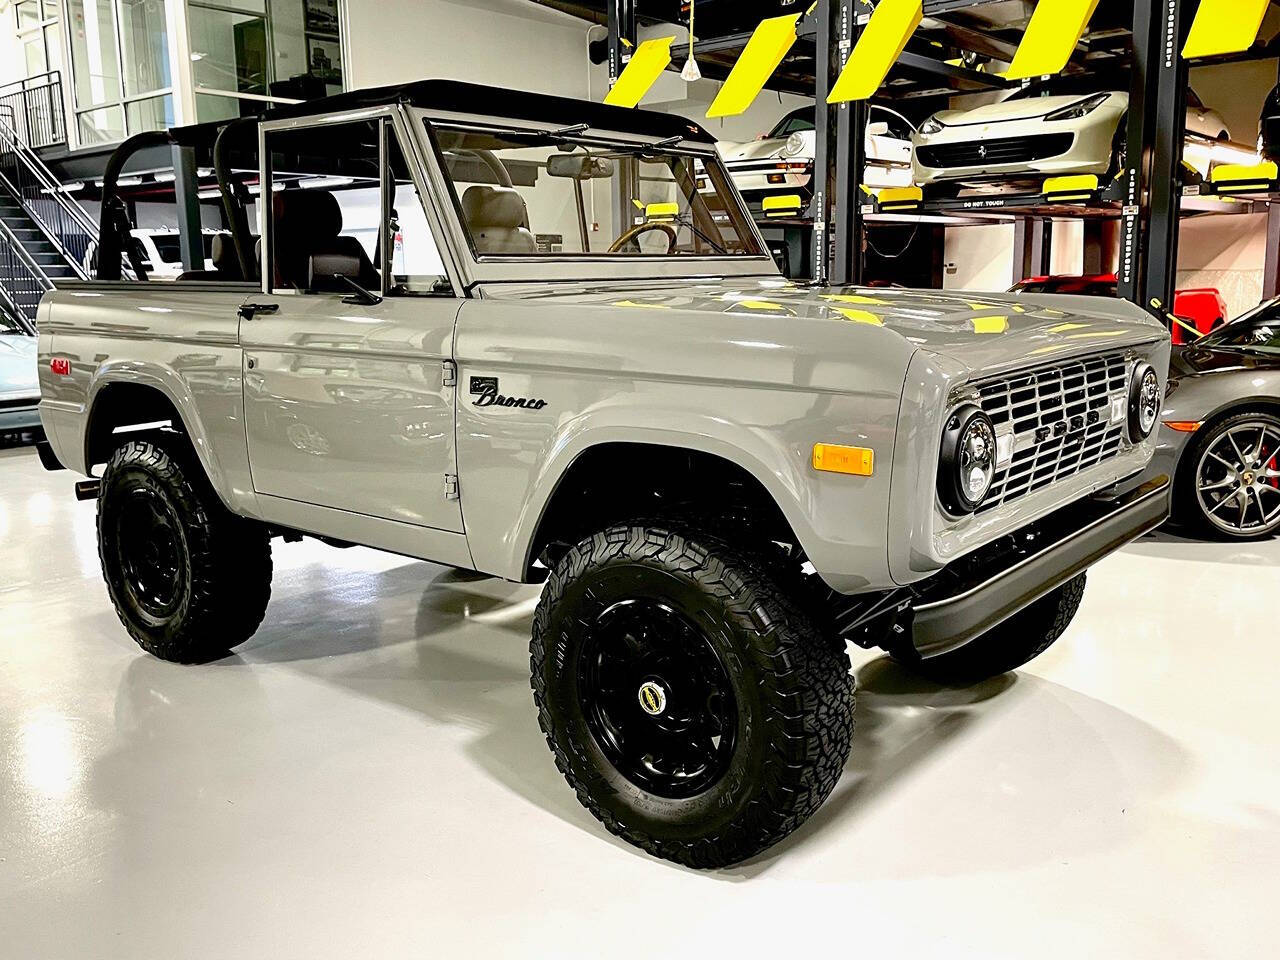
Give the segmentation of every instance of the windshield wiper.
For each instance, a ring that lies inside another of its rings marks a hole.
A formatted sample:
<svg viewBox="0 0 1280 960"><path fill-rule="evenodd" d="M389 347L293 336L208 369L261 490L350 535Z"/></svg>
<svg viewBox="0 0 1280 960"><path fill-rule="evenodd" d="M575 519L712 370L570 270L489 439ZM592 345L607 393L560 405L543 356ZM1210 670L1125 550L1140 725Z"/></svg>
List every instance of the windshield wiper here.
<svg viewBox="0 0 1280 960"><path fill-rule="evenodd" d="M667 138L645 145L640 148L640 154L643 156L653 156L657 151L678 145L683 142L684 137L679 135Z"/></svg>
<svg viewBox="0 0 1280 960"><path fill-rule="evenodd" d="M548 133L547 136L553 139L557 139L584 132L591 128L589 123L581 123L554 130Z"/></svg>

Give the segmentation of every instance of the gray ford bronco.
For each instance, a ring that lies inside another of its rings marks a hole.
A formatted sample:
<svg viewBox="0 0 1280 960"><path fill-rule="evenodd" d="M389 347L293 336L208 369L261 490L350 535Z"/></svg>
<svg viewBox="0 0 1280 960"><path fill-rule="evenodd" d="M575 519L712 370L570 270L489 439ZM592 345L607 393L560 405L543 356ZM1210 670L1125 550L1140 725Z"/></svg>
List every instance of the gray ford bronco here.
<svg viewBox="0 0 1280 960"><path fill-rule="evenodd" d="M943 683L972 683L1027 663L1063 633L1081 601L1086 567L1163 521L1168 479L1145 480L1170 352L1167 331L1133 305L1092 299L809 287L781 278L704 129L675 116L427 80L274 110L262 116L138 136L121 145L104 174L98 280L61 285L39 307L45 465L83 473L79 495L96 500L103 577L126 630L151 654L184 663L214 659L253 635L269 602L273 537L367 546L543 587L530 643L534 702L556 763L585 806L611 831L655 855L702 868L733 864L766 849L806 821L837 784L853 737L854 694L846 643L881 648L906 668ZM144 189L165 189L146 169L159 149L224 223L209 268L158 282L132 247L121 171Z"/></svg>

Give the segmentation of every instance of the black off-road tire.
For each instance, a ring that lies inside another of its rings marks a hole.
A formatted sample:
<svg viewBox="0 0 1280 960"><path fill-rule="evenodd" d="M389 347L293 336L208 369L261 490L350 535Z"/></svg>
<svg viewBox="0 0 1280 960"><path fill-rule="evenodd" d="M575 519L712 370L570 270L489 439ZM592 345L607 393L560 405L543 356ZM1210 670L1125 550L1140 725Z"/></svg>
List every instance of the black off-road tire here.
<svg viewBox="0 0 1280 960"><path fill-rule="evenodd" d="M1085 589L1086 575L1082 573L989 631L956 650L923 659L910 654L894 655L894 659L925 678L947 686L971 685L1014 670L1036 658L1051 646L1065 631L1078 611Z"/></svg>
<svg viewBox="0 0 1280 960"><path fill-rule="evenodd" d="M221 657L253 635L262 621L270 595L272 564L268 532L263 525L234 515L225 508L209 484L194 456L181 450L181 442L149 439L126 442L113 453L104 472L97 516L99 555L105 581L113 604L125 628L143 649L162 659L182 663L204 663ZM144 609L126 575L125 551L136 548L124 539L142 535L135 529L122 536L122 511L130 497L146 498L176 534L176 572L171 610L160 617Z"/></svg>
<svg viewBox="0 0 1280 960"><path fill-rule="evenodd" d="M531 641L532 685L540 723L558 766L584 806L612 832L653 855L695 868L717 868L740 862L770 847L801 825L830 795L847 761L854 726L854 685L843 644L824 637L750 554L680 526L640 523L611 527L573 546L553 568L536 612ZM590 648L593 619L610 605L631 602L668 604L692 622L719 658L736 702L736 738L723 775L694 795L676 799L646 790L623 774L604 753L585 716L579 681L584 642Z"/></svg>

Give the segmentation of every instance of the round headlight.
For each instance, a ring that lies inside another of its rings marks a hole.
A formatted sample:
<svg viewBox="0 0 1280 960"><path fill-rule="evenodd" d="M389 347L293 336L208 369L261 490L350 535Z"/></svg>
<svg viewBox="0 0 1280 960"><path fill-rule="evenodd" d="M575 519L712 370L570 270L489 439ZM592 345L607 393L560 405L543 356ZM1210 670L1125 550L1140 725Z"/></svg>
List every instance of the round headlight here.
<svg viewBox="0 0 1280 960"><path fill-rule="evenodd" d="M1135 443L1140 443L1151 435L1157 422L1161 406L1160 388L1158 374L1150 364L1143 362L1137 364L1131 379L1128 404L1129 412L1128 422L1130 440Z"/></svg>
<svg viewBox="0 0 1280 960"><path fill-rule="evenodd" d="M805 150L806 144L805 139L801 133L797 132L791 134L783 148L782 155L789 158L800 155Z"/></svg>
<svg viewBox="0 0 1280 960"><path fill-rule="evenodd" d="M943 130L943 124L934 117L930 117L923 123L919 129L919 133L926 136L933 135L939 133Z"/></svg>
<svg viewBox="0 0 1280 960"><path fill-rule="evenodd" d="M976 405L966 404L953 411L948 418L943 434L938 481L939 495L944 505L954 513L973 513L989 493L995 475L996 451L995 429L990 418Z"/></svg>

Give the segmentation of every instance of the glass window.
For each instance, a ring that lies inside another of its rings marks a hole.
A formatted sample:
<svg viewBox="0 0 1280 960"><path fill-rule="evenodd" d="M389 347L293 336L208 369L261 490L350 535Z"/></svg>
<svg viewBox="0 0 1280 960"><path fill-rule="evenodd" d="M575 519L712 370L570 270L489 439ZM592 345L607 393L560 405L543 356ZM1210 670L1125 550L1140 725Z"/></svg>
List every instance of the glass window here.
<svg viewBox="0 0 1280 960"><path fill-rule="evenodd" d="M41 33L37 32L34 36L23 41L23 50L27 77L35 77L47 71L48 65L46 60L44 39Z"/></svg>
<svg viewBox="0 0 1280 960"><path fill-rule="evenodd" d="M389 137L388 147L391 181L394 185L390 221L384 234L392 239L391 271L394 280L389 292L393 294L438 293L447 276L439 249L426 217L425 210L396 137L393 132Z"/></svg>
<svg viewBox="0 0 1280 960"><path fill-rule="evenodd" d="M1277 301L1269 301L1200 339L1194 342L1196 347L1221 347L1254 350L1270 354L1280 354L1280 312Z"/></svg>
<svg viewBox="0 0 1280 960"><path fill-rule="evenodd" d="M77 119L80 144L91 145L115 142L124 139L125 134L123 109L119 105L79 113Z"/></svg>
<svg viewBox="0 0 1280 960"><path fill-rule="evenodd" d="M774 138L781 137L789 137L792 133L811 131L815 130L815 121L812 109L802 109L786 116L774 129L770 136Z"/></svg>
<svg viewBox="0 0 1280 960"><path fill-rule="evenodd" d="M129 102L125 105L127 126L130 133L154 130L163 130L173 126L175 121L172 95L166 95Z"/></svg>
<svg viewBox="0 0 1280 960"><path fill-rule="evenodd" d="M112 1L108 0L69 0L68 5L76 105L84 107L119 101L121 97L119 59Z"/></svg>
<svg viewBox="0 0 1280 960"><path fill-rule="evenodd" d="M379 291L383 281L376 265L381 221L378 121L360 121L346 124L267 133L272 190L271 219L271 290L310 293L351 293L351 288L341 277L348 277L366 290Z"/></svg>
<svg viewBox="0 0 1280 960"><path fill-rule="evenodd" d="M42 19L39 0L21 0L14 5L17 19L17 29L22 30L32 27L39 23Z"/></svg>
<svg viewBox="0 0 1280 960"><path fill-rule="evenodd" d="M266 95L268 91L269 55L266 17L261 14L247 14L200 7L192 4L189 13L194 80L197 88Z"/></svg>
<svg viewBox="0 0 1280 960"><path fill-rule="evenodd" d="M431 126L462 219L477 257L591 254L682 256L757 256L761 253L745 215L733 196L720 162L711 154L696 156L674 148L590 142L571 136L512 131L473 130L462 126ZM585 197L597 181L603 181L602 192L611 197L625 175L636 210L631 224L616 237L591 231L586 226Z"/></svg>
<svg viewBox="0 0 1280 960"><path fill-rule="evenodd" d="M125 97L171 87L168 51L168 28L164 4L158 0L122 0L119 7L124 89Z"/></svg>

